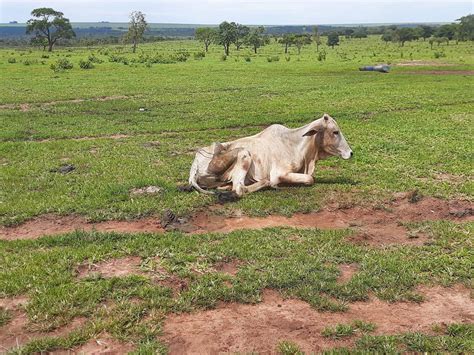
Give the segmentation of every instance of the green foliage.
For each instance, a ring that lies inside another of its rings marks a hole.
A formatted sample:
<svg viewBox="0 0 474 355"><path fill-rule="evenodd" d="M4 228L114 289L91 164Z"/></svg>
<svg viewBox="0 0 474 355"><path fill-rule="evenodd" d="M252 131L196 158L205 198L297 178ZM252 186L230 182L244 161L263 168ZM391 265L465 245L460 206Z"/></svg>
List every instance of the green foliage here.
<svg viewBox="0 0 474 355"><path fill-rule="evenodd" d="M133 11L130 15L129 27L127 32L124 38L127 42L132 43L132 50L135 54L138 43L142 40L148 25L145 19L145 15L140 11Z"/></svg>
<svg viewBox="0 0 474 355"><path fill-rule="evenodd" d="M61 39L68 39L76 36L68 19L63 17L64 15L62 12L56 11L51 8L37 8L30 13L34 18L27 21L26 34L35 34L35 41L42 45L46 45L45 42L47 40L48 50L52 51L54 45Z"/></svg>
<svg viewBox="0 0 474 355"><path fill-rule="evenodd" d="M333 49L335 45L339 45L339 36L337 32L332 32L328 34L327 43L327 45L332 47Z"/></svg>
<svg viewBox="0 0 474 355"><path fill-rule="evenodd" d="M57 72L71 69L73 68L73 64L67 59L65 58L61 58L56 61L56 62L51 64L50 67L53 71Z"/></svg>
<svg viewBox="0 0 474 355"><path fill-rule="evenodd" d="M199 52L194 52L193 56L195 60L202 60L206 56L205 52L201 51L197 51Z"/></svg>
<svg viewBox="0 0 474 355"><path fill-rule="evenodd" d="M25 66L34 65L38 64L38 60L36 59L25 59L23 62L23 63Z"/></svg>
<svg viewBox="0 0 474 355"><path fill-rule="evenodd" d="M460 21L459 27L457 28L458 34L458 38L463 41L469 40L472 41L474 40L474 14L469 14L471 15L464 16L456 21Z"/></svg>
<svg viewBox="0 0 474 355"><path fill-rule="evenodd" d="M263 26L259 26L250 30L245 39L245 42L253 48L255 55L257 52L258 48L259 48L269 43L269 38L263 34L265 30Z"/></svg>
<svg viewBox="0 0 474 355"><path fill-rule="evenodd" d="M220 57L221 62L222 61L226 61L227 59L227 55L226 54L222 54Z"/></svg>
<svg viewBox="0 0 474 355"><path fill-rule="evenodd" d="M8 63L12 64L16 63L16 58L12 57L9 57L8 59Z"/></svg>
<svg viewBox="0 0 474 355"><path fill-rule="evenodd" d="M1 307L0 308L0 327L2 327L9 323L12 317L12 315L10 311Z"/></svg>
<svg viewBox="0 0 474 355"><path fill-rule="evenodd" d="M208 52L209 47L212 42L216 41L218 35L216 30L212 28L206 27L202 28L197 28L195 31L195 39L202 42L204 44L205 48L205 52Z"/></svg>
<svg viewBox="0 0 474 355"><path fill-rule="evenodd" d="M317 60L320 61L325 61L326 59L326 51L323 50L323 51L318 52Z"/></svg>
<svg viewBox="0 0 474 355"><path fill-rule="evenodd" d="M228 56L230 52L230 45L238 41L239 35L239 25L234 22L230 23L224 20L219 26L215 39L217 43L223 45L224 49L224 55Z"/></svg>
<svg viewBox="0 0 474 355"><path fill-rule="evenodd" d="M290 341L282 341L278 343L277 349L277 353L281 355L304 355L304 353L297 344L294 343Z"/></svg>
<svg viewBox="0 0 474 355"><path fill-rule="evenodd" d="M92 69L94 68L94 64L89 60L83 60L81 59L79 63L79 67L82 69Z"/></svg>
<svg viewBox="0 0 474 355"><path fill-rule="evenodd" d="M88 60L89 62L99 64L103 63L103 60L97 57L93 54L91 54L90 56L89 54Z"/></svg>
<svg viewBox="0 0 474 355"><path fill-rule="evenodd" d="M321 334L325 337L334 339L338 339L352 336L358 332L366 333L374 331L376 328L375 324L365 322L361 320L356 320L349 324L338 324L333 327L328 327L324 328Z"/></svg>
<svg viewBox="0 0 474 355"><path fill-rule="evenodd" d="M190 53L185 49L180 49L180 50L173 54L172 54L170 59L177 62L186 62L189 57L190 57Z"/></svg>
<svg viewBox="0 0 474 355"><path fill-rule="evenodd" d="M267 58L267 62L271 63L272 62L278 62L280 59L280 57L276 55L272 55L274 56L268 56Z"/></svg>
<svg viewBox="0 0 474 355"><path fill-rule="evenodd" d="M444 52L440 52L436 51L438 52L434 52L434 58L437 58L435 59L446 57L446 54Z"/></svg>

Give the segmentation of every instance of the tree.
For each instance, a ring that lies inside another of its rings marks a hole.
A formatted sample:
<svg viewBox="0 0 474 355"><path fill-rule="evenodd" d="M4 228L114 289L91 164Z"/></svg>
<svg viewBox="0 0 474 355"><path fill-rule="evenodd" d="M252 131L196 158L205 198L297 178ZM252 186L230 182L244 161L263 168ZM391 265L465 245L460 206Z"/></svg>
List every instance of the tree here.
<svg viewBox="0 0 474 355"><path fill-rule="evenodd" d="M454 39L455 36L458 29L457 26L459 25L455 24L447 24L441 26L437 29L435 33L435 37L445 37L449 39L450 40Z"/></svg>
<svg viewBox="0 0 474 355"><path fill-rule="evenodd" d="M217 33L215 29L207 27L203 27L205 28L197 28L195 31L195 38L200 41L204 43L206 53L207 51L208 53L208 48L211 43L215 40Z"/></svg>
<svg viewBox="0 0 474 355"><path fill-rule="evenodd" d="M359 39L363 38L367 38L368 36L367 32L367 28L365 27L358 27L354 32L352 35L353 38L359 38Z"/></svg>
<svg viewBox="0 0 474 355"><path fill-rule="evenodd" d="M335 45L339 45L339 36L337 32L331 32L328 34L327 45L332 47L333 49Z"/></svg>
<svg viewBox="0 0 474 355"><path fill-rule="evenodd" d="M265 30L263 26L262 26L255 28L251 29L248 35L247 34L246 43L254 48L254 53L256 54L259 47L264 46L264 45L269 43L269 41L270 41L268 37L263 35L263 34Z"/></svg>
<svg viewBox="0 0 474 355"><path fill-rule="evenodd" d="M132 42L133 45L132 50L134 54L136 52L136 48L138 44L143 38L144 33L147 28L147 23L145 19L145 14L139 11L133 11L130 15L130 19L128 32L125 36L125 40L128 42Z"/></svg>
<svg viewBox="0 0 474 355"><path fill-rule="evenodd" d="M350 39L354 33L354 30L350 28L348 28L344 30L344 34L346 39Z"/></svg>
<svg viewBox="0 0 474 355"><path fill-rule="evenodd" d="M247 35L249 34L250 30L250 28L244 25L238 24L236 24L236 37L234 42L237 50L240 50L240 47L245 43Z"/></svg>
<svg viewBox="0 0 474 355"><path fill-rule="evenodd" d="M315 43L317 48L317 52L319 52L319 47L322 43L320 36L318 27L316 26L314 26L313 29L313 40Z"/></svg>
<svg viewBox="0 0 474 355"><path fill-rule="evenodd" d="M470 40L474 40L474 15L472 14L470 15L464 16L457 20L457 21L461 21L460 22L458 29L458 37L461 41Z"/></svg>
<svg viewBox="0 0 474 355"><path fill-rule="evenodd" d="M400 42L401 46L403 47L406 41L410 41L414 39L414 34L412 29L410 28L405 27L403 28L397 28L396 32L395 30L396 35L396 39Z"/></svg>
<svg viewBox="0 0 474 355"><path fill-rule="evenodd" d="M432 36L434 32L434 28L430 26L426 25L422 25L418 27L420 30L421 35L420 37L424 39L422 40L426 40L426 39L431 37Z"/></svg>
<svg viewBox="0 0 474 355"><path fill-rule="evenodd" d="M27 21L26 33L29 34L34 33L34 43L43 43L47 40L48 50L50 53L57 41L63 38L68 39L76 36L68 19L63 17L64 14L51 8L37 8L32 11L31 14L34 18Z"/></svg>
<svg viewBox="0 0 474 355"><path fill-rule="evenodd" d="M298 50L298 55L300 54L301 50L304 45L311 44L311 38L309 34L299 34L301 35L296 35L294 38L294 43Z"/></svg>
<svg viewBox="0 0 474 355"><path fill-rule="evenodd" d="M228 23L230 22L224 21L219 26L218 32L217 33L216 42L219 44L223 45L224 49L226 55L230 55L229 54L230 45L236 41L237 37L237 24L234 22Z"/></svg>
<svg viewBox="0 0 474 355"><path fill-rule="evenodd" d="M48 46L48 42L46 38L44 37L39 38L37 37L33 37L30 41L30 43L34 46L41 46L43 47L43 51L45 51L47 46Z"/></svg>
<svg viewBox="0 0 474 355"><path fill-rule="evenodd" d="M295 39L295 35L290 33L286 33L288 34L284 34L283 37L278 42L285 45L285 54L289 53L288 52L288 48L292 45L294 44Z"/></svg>
<svg viewBox="0 0 474 355"><path fill-rule="evenodd" d="M396 42L396 40L395 31L391 29L386 29L383 34L381 38L384 42Z"/></svg>

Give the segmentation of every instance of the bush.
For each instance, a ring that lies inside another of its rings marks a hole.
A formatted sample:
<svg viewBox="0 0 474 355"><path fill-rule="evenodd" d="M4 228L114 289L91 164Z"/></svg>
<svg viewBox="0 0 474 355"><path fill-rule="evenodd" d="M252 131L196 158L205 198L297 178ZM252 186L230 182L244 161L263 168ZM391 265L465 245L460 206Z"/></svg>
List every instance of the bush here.
<svg viewBox="0 0 474 355"><path fill-rule="evenodd" d="M92 63L96 63L98 64L103 63L103 60L100 60L102 59L95 57L93 54L88 57L88 61Z"/></svg>
<svg viewBox="0 0 474 355"><path fill-rule="evenodd" d="M320 61L326 60L326 52L324 51L322 51L318 53L318 57L317 60Z"/></svg>
<svg viewBox="0 0 474 355"><path fill-rule="evenodd" d="M127 58L123 56L118 56L113 54L109 56L109 62L124 63L122 64L128 65L129 63L128 59Z"/></svg>
<svg viewBox="0 0 474 355"><path fill-rule="evenodd" d="M65 58L61 58L56 61L56 62L51 64L50 68L54 71L56 72L66 70L68 70L73 68L73 64L67 59Z"/></svg>
<svg viewBox="0 0 474 355"><path fill-rule="evenodd" d="M288 63L291 59L291 57L289 56L285 56L285 59Z"/></svg>
<svg viewBox="0 0 474 355"><path fill-rule="evenodd" d="M94 68L94 64L89 60L80 60L79 65L81 69L92 69Z"/></svg>
<svg viewBox="0 0 474 355"><path fill-rule="evenodd" d="M16 58L12 57L8 58L8 63L12 63L10 64L16 63Z"/></svg>
<svg viewBox="0 0 474 355"><path fill-rule="evenodd" d="M227 59L227 55L223 54L220 59L222 61L226 61Z"/></svg>
<svg viewBox="0 0 474 355"><path fill-rule="evenodd" d="M186 50L179 50L178 52L174 53L170 58L178 62L186 62L189 57L190 57L190 53Z"/></svg>
<svg viewBox="0 0 474 355"><path fill-rule="evenodd" d="M38 64L38 60L34 59L27 59L22 63L27 66L31 65Z"/></svg>
<svg viewBox="0 0 474 355"><path fill-rule="evenodd" d="M267 57L267 61L270 62L278 62L280 59L280 57L275 55L273 56L271 56Z"/></svg>
<svg viewBox="0 0 474 355"><path fill-rule="evenodd" d="M435 59L446 57L446 54L443 52L435 52L434 54L434 58L437 58Z"/></svg>
<svg viewBox="0 0 474 355"><path fill-rule="evenodd" d="M41 58L46 59L50 58L49 57L49 55L43 54L42 53Z"/></svg>
<svg viewBox="0 0 474 355"><path fill-rule="evenodd" d="M202 60L205 56L205 52L203 51L199 51L201 52L195 52L193 55L195 60Z"/></svg>
<svg viewBox="0 0 474 355"><path fill-rule="evenodd" d="M243 59L247 62L251 62L251 57L247 56Z"/></svg>

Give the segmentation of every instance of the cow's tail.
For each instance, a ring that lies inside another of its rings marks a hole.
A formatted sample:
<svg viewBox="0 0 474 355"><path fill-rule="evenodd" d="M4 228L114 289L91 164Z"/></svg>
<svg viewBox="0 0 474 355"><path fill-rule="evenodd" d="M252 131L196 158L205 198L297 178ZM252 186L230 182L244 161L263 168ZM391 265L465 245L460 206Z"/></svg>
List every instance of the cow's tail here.
<svg viewBox="0 0 474 355"><path fill-rule="evenodd" d="M189 184L193 187L198 191L205 194L213 194L211 195L217 194L213 191L206 190L200 187L197 181L197 179L199 172L198 165L196 161L194 161L191 167L190 171Z"/></svg>

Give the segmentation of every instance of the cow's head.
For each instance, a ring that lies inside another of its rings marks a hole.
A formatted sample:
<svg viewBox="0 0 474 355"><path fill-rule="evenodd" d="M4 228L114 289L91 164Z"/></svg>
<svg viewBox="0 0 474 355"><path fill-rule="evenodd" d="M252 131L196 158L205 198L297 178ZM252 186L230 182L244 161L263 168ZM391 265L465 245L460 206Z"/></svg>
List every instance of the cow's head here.
<svg viewBox="0 0 474 355"><path fill-rule="evenodd" d="M310 124L307 131L303 135L304 137L309 136L314 136L318 147L318 156L320 160L330 156L339 156L344 159L348 159L352 157L353 153L335 120L327 114L325 114L319 119Z"/></svg>

